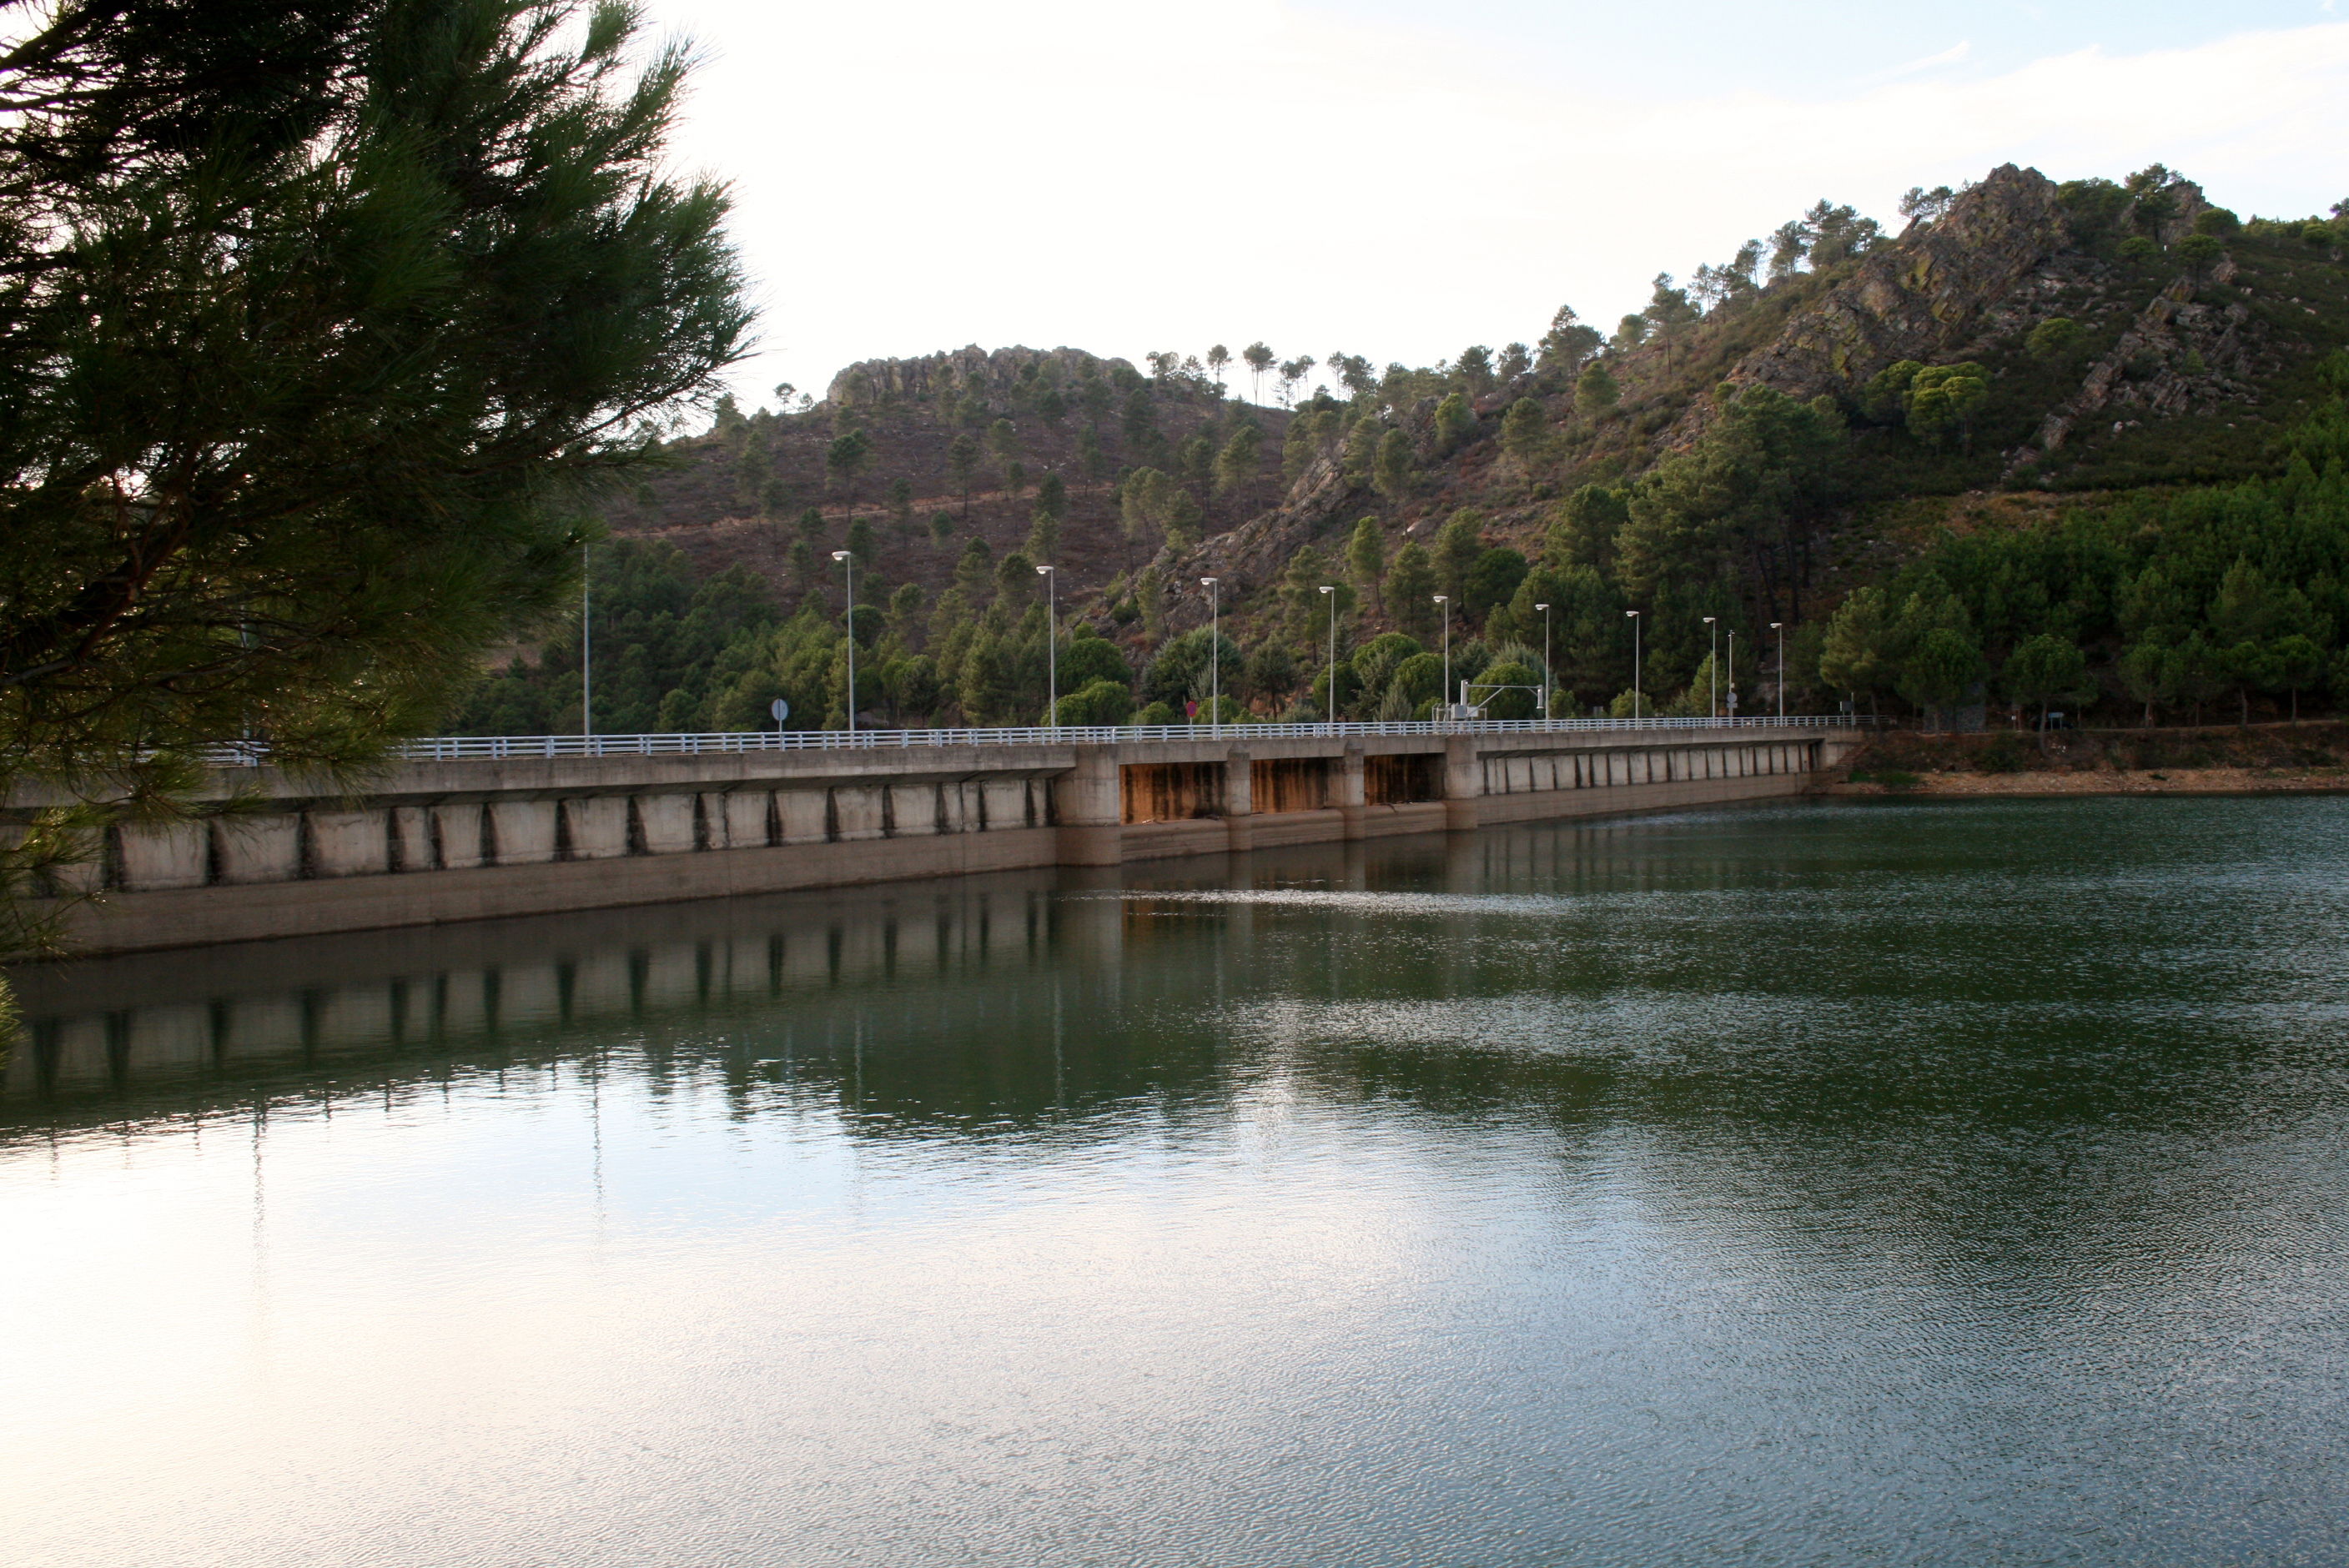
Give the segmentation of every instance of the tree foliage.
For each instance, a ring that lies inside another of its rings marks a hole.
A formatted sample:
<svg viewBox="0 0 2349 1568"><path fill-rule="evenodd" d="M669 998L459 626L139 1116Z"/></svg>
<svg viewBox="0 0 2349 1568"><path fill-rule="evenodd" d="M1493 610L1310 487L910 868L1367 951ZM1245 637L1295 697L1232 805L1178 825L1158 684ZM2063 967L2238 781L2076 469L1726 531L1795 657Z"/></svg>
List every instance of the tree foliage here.
<svg viewBox="0 0 2349 1568"><path fill-rule="evenodd" d="M0 756L88 792L166 792L193 748L263 736L288 765L355 763L392 737L431 727L485 648L517 621L569 600L595 498L660 458L643 422L703 396L745 346L748 321L718 186L669 178L662 150L687 69L681 48L638 56L633 12L509 0L344 0L304 7L123 2L26 11L0 67L1 275L7 279L0 337Z"/></svg>

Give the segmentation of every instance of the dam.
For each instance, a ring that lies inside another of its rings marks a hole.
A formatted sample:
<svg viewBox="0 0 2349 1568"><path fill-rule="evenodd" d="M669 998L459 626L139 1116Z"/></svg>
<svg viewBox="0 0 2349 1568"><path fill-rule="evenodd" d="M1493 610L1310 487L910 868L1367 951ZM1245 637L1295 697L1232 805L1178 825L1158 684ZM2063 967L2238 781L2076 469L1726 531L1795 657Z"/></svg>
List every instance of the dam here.
<svg viewBox="0 0 2349 1568"><path fill-rule="evenodd" d="M1047 867L1111 867L1133 861L1729 802L1801 793L1857 743L1851 718L1359 724L694 736L502 738L415 741L361 782L319 783L227 748L195 815L113 826L57 904L72 947L91 954Z"/></svg>

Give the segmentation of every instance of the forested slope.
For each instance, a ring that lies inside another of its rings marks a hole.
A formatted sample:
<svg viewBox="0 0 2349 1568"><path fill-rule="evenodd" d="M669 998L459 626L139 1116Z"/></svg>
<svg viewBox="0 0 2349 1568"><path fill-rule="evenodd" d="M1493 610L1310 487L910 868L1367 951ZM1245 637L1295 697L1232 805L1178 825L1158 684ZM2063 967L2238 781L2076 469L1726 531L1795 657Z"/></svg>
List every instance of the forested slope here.
<svg viewBox="0 0 2349 1568"><path fill-rule="evenodd" d="M1336 610L1340 713L1392 717L1428 711L1441 685L1441 614L1450 617L1454 677L1538 686L1546 645L1561 703L1632 711L1631 611L1639 611L1647 701L1701 713L1735 676L1746 709L1771 702L1782 637L1791 707L1847 702L1938 720L2036 704L2127 719L2272 715L2349 697L2349 496L2344 490L2349 222L2240 220L2168 170L2061 184L2010 165L1961 191L1912 191L1899 236L1827 201L1683 284L1660 274L1649 306L1604 334L1562 309L1541 338L1417 368L1330 354L1319 386L1286 415L1229 403L1206 374L1155 356L1151 376L1088 356L954 356L852 367L812 409L765 423L721 418L690 471L761 503L766 521L736 525L777 554L798 500L844 476L821 467L828 444L862 427L922 473L947 472L957 433L1000 469L1030 452L1070 496L1061 539L1024 537L1033 499L999 480L963 525L958 495L931 488L889 515L907 546L895 573L881 548L859 705L880 720L1026 718L1043 705L1043 630L1031 583L992 575L1014 542L1061 561L1069 619L1100 633L1084 716L1178 713L1206 695L1205 576L1219 581L1225 691L1259 716L1327 711L1326 644ZM781 618L819 586L805 560L762 567L769 625L709 613L688 675L643 682L627 712L667 723L752 723L759 692L788 693L810 723L843 716L836 617ZM674 524L688 498L658 491L611 519L623 532ZM557 701L562 653L505 685ZM949 547L929 546L920 512L943 500ZM667 626L683 628L694 590L680 573ZM952 528L989 539L988 559L962 558ZM698 590L755 598L759 583Z"/></svg>

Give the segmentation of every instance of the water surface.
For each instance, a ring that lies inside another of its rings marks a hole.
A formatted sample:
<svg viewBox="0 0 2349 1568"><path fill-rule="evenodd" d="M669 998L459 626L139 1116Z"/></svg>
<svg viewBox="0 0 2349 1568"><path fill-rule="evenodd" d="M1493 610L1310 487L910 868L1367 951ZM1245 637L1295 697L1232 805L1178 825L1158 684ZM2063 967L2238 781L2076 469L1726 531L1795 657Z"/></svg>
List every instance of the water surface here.
<svg viewBox="0 0 2349 1568"><path fill-rule="evenodd" d="M874 1564L2272 1563L2341 1560L2349 1313L2349 799L2159 799L1776 806L1125 868L1122 883L1020 875L106 960L18 975L32 1030L0 1081L0 1413L6 1564Z"/></svg>

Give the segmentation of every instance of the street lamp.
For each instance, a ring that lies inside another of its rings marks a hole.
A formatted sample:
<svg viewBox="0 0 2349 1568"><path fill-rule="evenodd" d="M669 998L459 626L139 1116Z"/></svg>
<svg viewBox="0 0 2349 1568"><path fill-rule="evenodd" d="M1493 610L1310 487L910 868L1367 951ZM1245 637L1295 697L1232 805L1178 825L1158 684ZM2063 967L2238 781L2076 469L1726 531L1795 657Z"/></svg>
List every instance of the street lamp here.
<svg viewBox="0 0 2349 1568"><path fill-rule="evenodd" d="M1770 623L1770 628L1778 634L1777 717L1783 721L1785 715L1785 655L1784 651L1783 623Z"/></svg>
<svg viewBox="0 0 2349 1568"><path fill-rule="evenodd" d="M582 696L583 738L592 738L594 734L592 719L592 655L591 587L588 577L590 562L590 546L583 541L582 549L583 569L582 590Z"/></svg>
<svg viewBox="0 0 2349 1568"><path fill-rule="evenodd" d="M1036 566L1037 573L1046 576L1048 584L1048 727L1057 728L1057 622L1056 601L1057 579L1054 566L1048 563Z"/></svg>
<svg viewBox="0 0 2349 1568"><path fill-rule="evenodd" d="M844 620L847 630L847 731L852 736L855 733L856 717L854 687L855 684L855 644L854 631L854 607L853 556L850 551L842 550L831 552L831 558L844 566L847 593Z"/></svg>
<svg viewBox="0 0 2349 1568"><path fill-rule="evenodd" d="M1327 598L1329 609L1328 655L1329 678L1326 718L1334 726L1338 719L1338 686L1335 663L1335 618L1336 603L1334 585L1319 585L1319 592Z"/></svg>
<svg viewBox="0 0 2349 1568"><path fill-rule="evenodd" d="M1544 663L1541 709L1545 729L1551 727L1551 635L1550 603L1539 603L1535 607L1542 613L1544 620Z"/></svg>
<svg viewBox="0 0 2349 1568"><path fill-rule="evenodd" d="M1709 717L1718 719L1719 655L1718 630L1715 616L1708 615L1702 618L1709 629Z"/></svg>
<svg viewBox="0 0 2349 1568"><path fill-rule="evenodd" d="M1728 644L1725 684L1728 701L1728 717L1733 723L1736 716L1737 696L1734 676L1734 629L1728 632Z"/></svg>
<svg viewBox="0 0 2349 1568"><path fill-rule="evenodd" d="M1211 734L1220 737L1220 654L1218 579L1213 576L1200 578L1201 585L1209 591L1211 599L1211 640L1209 648L1211 670Z"/></svg>
<svg viewBox="0 0 2349 1568"><path fill-rule="evenodd" d="M1443 629L1443 685L1440 699L1444 711L1448 712L1452 698L1449 648L1449 625L1448 595L1439 593L1433 596L1434 602L1439 607Z"/></svg>
<svg viewBox="0 0 2349 1568"><path fill-rule="evenodd" d="M1635 721L1644 717L1644 704L1640 688L1640 619L1641 612L1635 610L1627 610L1626 614L1633 622L1634 640L1634 685L1632 689L1634 712L1632 717Z"/></svg>

